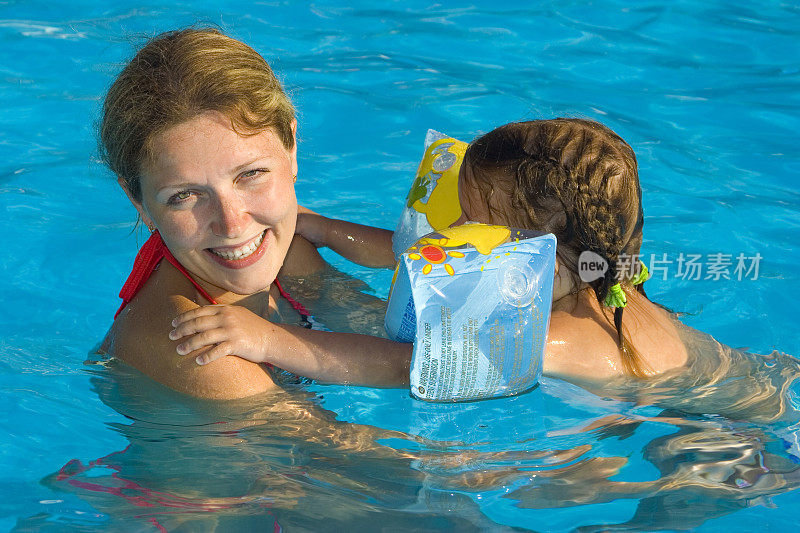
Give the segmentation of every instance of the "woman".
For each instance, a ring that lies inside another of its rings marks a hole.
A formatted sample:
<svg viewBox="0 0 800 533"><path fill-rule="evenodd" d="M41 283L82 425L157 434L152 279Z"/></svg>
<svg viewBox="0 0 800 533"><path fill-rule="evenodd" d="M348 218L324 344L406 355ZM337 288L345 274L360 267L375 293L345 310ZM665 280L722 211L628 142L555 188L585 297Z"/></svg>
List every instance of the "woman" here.
<svg viewBox="0 0 800 533"><path fill-rule="evenodd" d="M171 388L200 397L231 398L253 395L275 386L269 367L229 356L206 368L178 354L169 334L173 317L204 304L232 304L271 321L268 342L306 364L293 370L309 377L380 386L407 382L411 346L365 335L317 331L277 321L298 322L305 308L280 289L276 276L307 276L326 267L313 245L294 235L297 209L294 185L297 178L296 125L293 108L266 61L251 48L212 29L190 29L163 34L146 44L123 70L110 89L104 102L101 138L104 159L153 235L139 253L134 269L121 294L123 303L101 349Z"/></svg>

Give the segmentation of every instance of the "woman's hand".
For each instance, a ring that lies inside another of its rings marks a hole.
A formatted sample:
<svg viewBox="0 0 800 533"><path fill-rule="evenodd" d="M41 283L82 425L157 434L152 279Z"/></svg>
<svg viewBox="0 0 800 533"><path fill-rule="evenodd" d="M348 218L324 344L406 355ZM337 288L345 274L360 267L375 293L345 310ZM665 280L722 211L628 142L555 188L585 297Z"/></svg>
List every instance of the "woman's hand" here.
<svg viewBox="0 0 800 533"><path fill-rule="evenodd" d="M240 306L226 305L209 305L193 309L178 316L172 322L173 330L168 334L171 340L183 339L176 349L178 354L185 355L204 348L212 347L196 357L196 362L202 366L223 356L234 355L256 363L266 362L270 338L270 322Z"/></svg>

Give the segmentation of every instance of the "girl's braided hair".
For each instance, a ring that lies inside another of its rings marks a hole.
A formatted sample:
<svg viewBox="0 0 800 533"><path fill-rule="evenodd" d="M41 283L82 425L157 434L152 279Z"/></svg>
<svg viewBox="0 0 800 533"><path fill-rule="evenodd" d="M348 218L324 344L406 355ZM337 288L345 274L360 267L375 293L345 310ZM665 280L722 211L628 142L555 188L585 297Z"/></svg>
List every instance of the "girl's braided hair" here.
<svg viewBox="0 0 800 533"><path fill-rule="evenodd" d="M636 272L618 272L618 266L638 256L642 240L643 214L636 159L632 148L613 131L598 122L582 119L559 118L506 124L471 142L463 161L471 170L471 183L487 201L487 207L498 215L509 225L553 233L557 237L559 262L571 273L576 286L580 285L578 274L578 258L583 251L590 251L602 257L608 264L608 269L603 277L589 283L599 302L603 302L611 286L632 276ZM622 316L624 308L618 306L615 310L614 318L623 365L631 375L644 375L641 359L622 334ZM502 190L511 200L501 214L489 200L496 189Z"/></svg>

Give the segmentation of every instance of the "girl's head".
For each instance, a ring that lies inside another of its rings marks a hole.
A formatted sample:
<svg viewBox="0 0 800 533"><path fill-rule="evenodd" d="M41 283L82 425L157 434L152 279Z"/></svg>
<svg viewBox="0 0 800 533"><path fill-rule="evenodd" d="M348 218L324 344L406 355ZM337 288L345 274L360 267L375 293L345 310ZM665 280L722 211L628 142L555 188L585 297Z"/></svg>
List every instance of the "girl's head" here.
<svg viewBox="0 0 800 533"><path fill-rule="evenodd" d="M487 133L470 144L465 154L461 179L462 204L468 219L548 232L557 236L559 262L571 273L576 287L580 286L578 259L582 252L591 251L604 258L610 267L605 277L593 282L592 286L601 300L616 281L618 260L638 255L642 240L643 211L635 156L630 146L611 130L599 123L589 120L560 118L507 124Z"/></svg>
<svg viewBox="0 0 800 533"><path fill-rule="evenodd" d="M294 147L294 110L281 85L264 59L250 47L213 29L187 29L162 34L146 44L127 65L110 88L105 99L100 134L102 156L107 165L124 183L128 193L137 201L141 200L141 173L155 157L153 142L158 135L175 126L189 121L205 112L218 112L229 119L233 129L243 134L255 134L271 128L288 151Z"/></svg>
<svg viewBox="0 0 800 533"><path fill-rule="evenodd" d="M608 269L600 279L587 279L599 302L604 301L615 284L634 276L642 240L643 214L635 154L630 146L610 129L594 121L564 118L506 124L479 138L468 146L462 166L459 191L466 218L480 222L501 224L553 233L558 241L557 251L560 267L554 294L576 292L585 285L579 274L578 261L584 251L594 252L606 261ZM644 375L640 357L624 338L622 330L623 307L615 307L614 318L623 364L632 375ZM625 265L624 272L617 272L620 265Z"/></svg>

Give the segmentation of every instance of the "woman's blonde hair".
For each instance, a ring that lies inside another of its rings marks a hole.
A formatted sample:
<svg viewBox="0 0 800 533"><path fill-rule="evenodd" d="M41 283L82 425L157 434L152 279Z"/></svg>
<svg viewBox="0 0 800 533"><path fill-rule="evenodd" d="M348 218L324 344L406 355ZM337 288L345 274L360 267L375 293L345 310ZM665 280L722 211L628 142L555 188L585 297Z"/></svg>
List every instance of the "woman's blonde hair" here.
<svg viewBox="0 0 800 533"><path fill-rule="evenodd" d="M191 28L162 34L149 41L124 68L110 88L104 101L102 122L100 128L100 150L103 160L114 173L123 179L129 192L137 201L141 201L141 172L153 158L153 142L157 135L206 111L217 111L229 118L233 129L243 135L256 134L271 127L288 150L295 144L293 129L294 108L267 62L252 48L212 28Z"/></svg>
<svg viewBox="0 0 800 533"><path fill-rule="evenodd" d="M583 251L591 251L603 257L609 266L604 276L590 283L599 302L603 302L612 286L633 276L636 271L618 272L618 265L638 257L643 237L643 214L636 158L630 146L609 128L597 122L583 119L560 118L506 124L475 140L467 149L463 163L471 169L471 186L476 187L487 204L488 209L509 225L553 233L557 237L559 259L572 275L577 287L581 283L578 274L578 258ZM630 374L643 375L642 361L635 349L626 341L622 331L622 306L615 309L614 318L623 365ZM500 209L489 200L496 189L502 190L510 199L510 205Z"/></svg>

